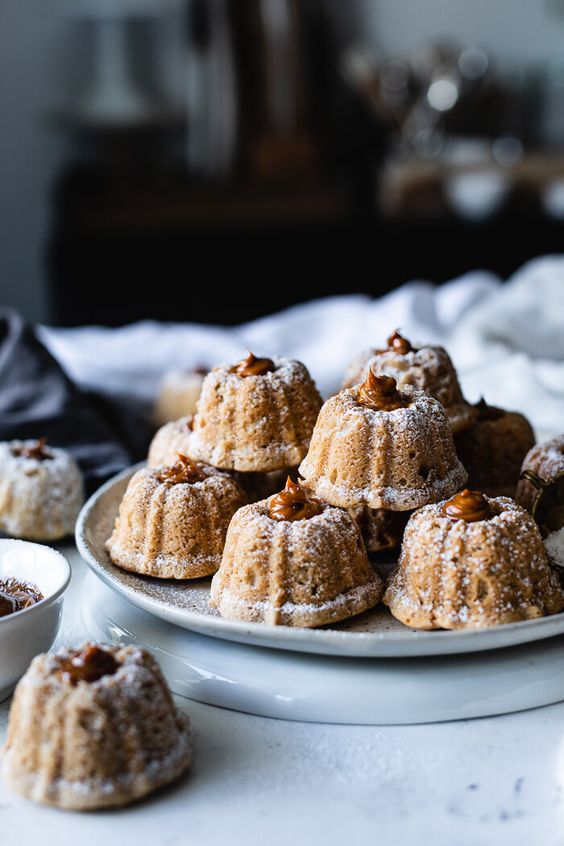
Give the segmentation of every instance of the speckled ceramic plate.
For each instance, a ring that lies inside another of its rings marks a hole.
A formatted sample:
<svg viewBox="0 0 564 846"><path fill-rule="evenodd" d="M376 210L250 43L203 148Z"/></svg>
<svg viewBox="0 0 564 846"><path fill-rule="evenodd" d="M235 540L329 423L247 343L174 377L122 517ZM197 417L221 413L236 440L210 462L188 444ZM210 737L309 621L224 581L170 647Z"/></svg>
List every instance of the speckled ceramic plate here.
<svg viewBox="0 0 564 846"><path fill-rule="evenodd" d="M208 604L210 579L179 582L139 576L119 569L112 564L104 545L111 532L121 499L129 479L138 467L134 467L118 475L97 491L84 506L77 522L76 541L81 556L99 578L134 605L164 620L194 632L222 639L279 649L339 656L362 657L400 657L444 655L496 649L548 638L564 633L564 614L519 623L479 630L422 632L409 629L394 619L384 605L331 627L308 629L274 626L223 619Z"/></svg>

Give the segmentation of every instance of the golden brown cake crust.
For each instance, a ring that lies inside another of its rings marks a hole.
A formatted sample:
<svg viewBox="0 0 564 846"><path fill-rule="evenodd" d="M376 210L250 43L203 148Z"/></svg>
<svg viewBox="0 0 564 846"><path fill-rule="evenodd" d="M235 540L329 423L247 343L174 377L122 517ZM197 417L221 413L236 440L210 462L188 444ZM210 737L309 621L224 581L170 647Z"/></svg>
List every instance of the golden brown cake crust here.
<svg viewBox="0 0 564 846"><path fill-rule="evenodd" d="M60 662L75 655L79 650L61 650L57 653L37 656L17 687L11 708L7 740L3 757L3 771L6 781L15 791L37 802L75 810L87 810L128 804L178 777L190 765L191 753L190 736L187 718L175 708L169 689L156 662L148 652L137 648L104 646L118 664L118 671L92 682L82 681L73 685L64 680L60 671Z"/></svg>
<svg viewBox="0 0 564 846"><path fill-rule="evenodd" d="M399 387L410 385L429 394L440 402L445 409L454 433L460 431L471 425L476 415L472 406L464 400L454 365L446 350L439 346L423 346L402 354L392 349L380 350L368 349L352 360L347 369L344 382L344 388L352 387L365 379L370 369L377 375L385 374L395 378Z"/></svg>
<svg viewBox="0 0 564 846"><path fill-rule="evenodd" d="M534 444L534 433L528 419L522 414L479 404L477 407L478 417L471 427L455 436L455 444L458 455L468 473L468 487L482 491L491 497L502 496L514 497L522 463L526 454Z"/></svg>
<svg viewBox="0 0 564 846"><path fill-rule="evenodd" d="M410 519L405 532L400 559L386 591L384 601L398 620L411 627L425 629L474 628L516 622L559 612L564 609L564 595L558 577L549 564L538 529L531 516L508 497L487 499L494 516L489 519L472 522L451 519L443 514L444 503L430 505L418 510Z"/></svg>
<svg viewBox="0 0 564 846"><path fill-rule="evenodd" d="M243 491L231 476L206 465L201 465L206 478L193 484L169 484L158 479L164 468L142 468L131 478L121 504L113 533L106 545L112 562L123 569L159 578L189 579L212 575L219 566L228 525L231 517L246 501Z"/></svg>
<svg viewBox="0 0 564 846"><path fill-rule="evenodd" d="M37 442L32 440L20 441L0 442L0 529L12 536L31 540L44 541L55 540L73 534L77 517L84 500L82 477L77 464L68 451L47 445L46 450L51 456L48 460L41 460L16 453L34 448Z"/></svg>
<svg viewBox="0 0 564 846"><path fill-rule="evenodd" d="M533 472L546 482L564 470L564 434L563 434L531 448L524 459L521 470L528 470ZM531 510L535 499L538 493L537 489L527 480L520 480L517 487L516 498L517 502L528 510Z"/></svg>
<svg viewBox="0 0 564 846"><path fill-rule="evenodd" d="M387 412L377 411L362 405L357 400L359 385L331 397L322 407L313 433L309 451L300 468L305 484L321 498L334 505L347 508L365 505L374 509L384 508L396 511L408 510L449 496L465 485L466 473L455 453L451 428L443 408L438 401L409 386L402 388L401 393L410 402L406 407Z"/></svg>
<svg viewBox="0 0 564 846"><path fill-rule="evenodd" d="M212 580L210 604L218 608L222 616L267 624L310 627L338 621L359 613L377 604L383 592L383 581L370 567L358 527L345 511L324 504L321 513L308 519L289 521L276 521L268 516L269 499L243 507L235 514L229 528L221 567Z"/></svg>
<svg viewBox="0 0 564 846"><path fill-rule="evenodd" d="M306 453L317 416L322 401L313 381L303 363L283 358L275 360L276 369L259 375L242 377L233 372L230 365L222 365L212 370L205 379L195 419L190 454L217 467L245 472L266 472L297 466Z"/></svg>

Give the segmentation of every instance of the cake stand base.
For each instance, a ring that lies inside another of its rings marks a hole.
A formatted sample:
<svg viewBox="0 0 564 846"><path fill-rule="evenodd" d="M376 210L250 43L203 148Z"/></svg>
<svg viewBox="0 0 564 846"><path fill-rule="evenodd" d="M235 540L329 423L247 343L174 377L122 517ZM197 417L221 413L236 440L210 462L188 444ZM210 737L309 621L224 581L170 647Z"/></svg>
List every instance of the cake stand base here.
<svg viewBox="0 0 564 846"><path fill-rule="evenodd" d="M490 716L524 710L564 700L564 636L499 650L463 655L409 659L345 659L248 646L195 634L162 621L131 605L89 573L83 587L83 609L88 630L101 641L123 645L132 644L150 649L159 662L174 693L197 701L257 715L284 719L328 723L359 724L411 724Z"/></svg>

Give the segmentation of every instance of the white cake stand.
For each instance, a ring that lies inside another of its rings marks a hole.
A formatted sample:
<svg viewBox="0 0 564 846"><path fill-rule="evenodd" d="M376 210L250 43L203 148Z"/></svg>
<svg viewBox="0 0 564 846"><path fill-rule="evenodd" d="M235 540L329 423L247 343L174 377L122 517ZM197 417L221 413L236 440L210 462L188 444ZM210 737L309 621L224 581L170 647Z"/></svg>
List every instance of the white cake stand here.
<svg viewBox="0 0 564 846"><path fill-rule="evenodd" d="M286 719L330 723L365 724L409 724L488 716L528 709L564 700L564 635L518 646L475 653L426 657L369 659L331 656L267 648L221 640L194 633L164 621L134 606L90 573L84 582L83 609L88 630L101 640L123 645L133 644L149 648L159 661L173 691L194 700L253 714Z"/></svg>

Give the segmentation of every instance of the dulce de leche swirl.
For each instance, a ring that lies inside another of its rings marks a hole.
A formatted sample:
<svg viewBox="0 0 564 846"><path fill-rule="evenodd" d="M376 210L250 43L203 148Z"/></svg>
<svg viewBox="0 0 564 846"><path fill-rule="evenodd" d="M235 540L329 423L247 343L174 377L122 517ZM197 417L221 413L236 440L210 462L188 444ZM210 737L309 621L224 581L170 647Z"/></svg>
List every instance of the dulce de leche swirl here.
<svg viewBox="0 0 564 846"><path fill-rule="evenodd" d="M309 495L299 483L294 482L288 477L284 490L270 498L268 509L269 517L274 520L281 521L292 521L310 518L322 512L322 507L319 500Z"/></svg>
<svg viewBox="0 0 564 846"><path fill-rule="evenodd" d="M92 683L106 675L112 675L117 671L119 664L111 654L97 645L89 644L78 654L70 658L62 659L60 668L65 682L75 685L81 681Z"/></svg>
<svg viewBox="0 0 564 846"><path fill-rule="evenodd" d="M171 484L193 484L206 478L206 475L199 464L184 454L178 452L178 459L176 463L169 467L165 467L156 474L159 481Z"/></svg>
<svg viewBox="0 0 564 846"><path fill-rule="evenodd" d="M275 364L270 358L257 358L251 351L246 358L232 366L229 371L241 377L255 376L262 375L268 372L273 372L276 368Z"/></svg>
<svg viewBox="0 0 564 846"><path fill-rule="evenodd" d="M413 351L414 349L410 342L405 337L400 334L399 330L396 329L387 340L388 349L403 355Z"/></svg>
<svg viewBox="0 0 564 846"><path fill-rule="evenodd" d="M53 458L52 454L46 447L47 438L41 436L35 443L28 445L24 445L20 447L15 447L11 450L15 456L42 461Z"/></svg>
<svg viewBox="0 0 564 846"><path fill-rule="evenodd" d="M489 519L492 515L492 511L487 500L481 492L464 489L449 500L443 506L443 514L448 517L454 519L459 519L469 522L475 522Z"/></svg>
<svg viewBox="0 0 564 846"><path fill-rule="evenodd" d="M357 401L361 404L374 410L381 411L390 411L407 406L410 402L401 395L397 389L397 385L396 381L393 377L382 375L376 377L371 369L364 383L360 385L357 395Z"/></svg>

